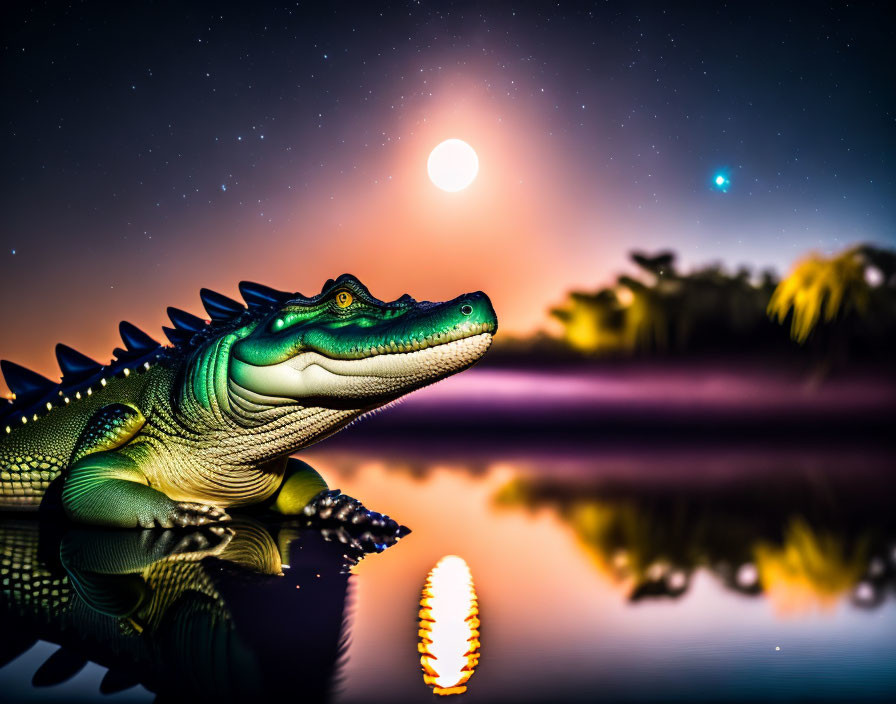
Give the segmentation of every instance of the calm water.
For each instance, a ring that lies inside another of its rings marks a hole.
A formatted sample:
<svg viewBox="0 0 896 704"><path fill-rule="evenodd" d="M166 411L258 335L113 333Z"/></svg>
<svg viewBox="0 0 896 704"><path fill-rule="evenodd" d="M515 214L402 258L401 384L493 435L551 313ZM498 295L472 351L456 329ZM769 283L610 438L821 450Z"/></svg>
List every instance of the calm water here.
<svg viewBox="0 0 896 704"><path fill-rule="evenodd" d="M486 440L447 422L431 443L365 442L378 435L374 421L351 444L334 439L303 455L337 487L409 526L414 532L382 553L363 555L315 530L247 518L234 520L234 535L205 535L180 545L168 536L61 529L9 517L0 521L2 568L0 697L9 700L152 701L155 693L263 699L267 695L304 700L411 702L432 700L431 688L424 683L418 634L421 591L431 569L447 554L462 557L471 573L478 605L479 656L460 660L472 670L462 701L774 700L896 700L896 526L892 453L878 443L765 445L760 439L711 445L647 440L612 444L585 437L570 445L557 435L504 434ZM435 579L429 649L446 667L473 621L468 602L445 593L445 580ZM420 412L448 392L437 391L419 403ZM455 589L464 587L463 574L454 574ZM398 410L413 413L413 400ZM462 632L447 628L454 617Z"/></svg>

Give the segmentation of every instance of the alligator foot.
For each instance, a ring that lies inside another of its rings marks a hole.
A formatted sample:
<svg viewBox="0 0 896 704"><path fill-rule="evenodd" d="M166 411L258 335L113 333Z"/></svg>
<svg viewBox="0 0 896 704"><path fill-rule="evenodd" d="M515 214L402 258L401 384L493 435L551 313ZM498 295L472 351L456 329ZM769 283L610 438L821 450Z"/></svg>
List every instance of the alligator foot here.
<svg viewBox="0 0 896 704"><path fill-rule="evenodd" d="M177 502L172 513L171 520L176 527L201 526L213 523L219 523L229 521L230 517L224 510L212 505L188 502Z"/></svg>
<svg viewBox="0 0 896 704"><path fill-rule="evenodd" d="M358 550L366 552L381 552L411 532L408 528L399 524L388 516L369 510L358 500L343 494L338 490L325 490L316 495L303 509L303 513L310 523L321 526L323 536L328 540L338 540Z"/></svg>
<svg viewBox="0 0 896 704"><path fill-rule="evenodd" d="M196 527L225 522L230 520L229 516L224 510L212 505L190 502L175 502L165 499L165 504L162 510L149 511L142 515L138 515L138 525L143 528L167 528Z"/></svg>

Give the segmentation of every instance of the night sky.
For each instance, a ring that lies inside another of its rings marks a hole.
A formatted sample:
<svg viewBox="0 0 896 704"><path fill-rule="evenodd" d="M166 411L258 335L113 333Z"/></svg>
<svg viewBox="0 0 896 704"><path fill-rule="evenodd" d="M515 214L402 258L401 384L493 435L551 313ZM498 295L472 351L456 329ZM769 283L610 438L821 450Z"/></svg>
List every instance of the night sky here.
<svg viewBox="0 0 896 704"><path fill-rule="evenodd" d="M896 245L894 201L894 31L882 5L823 8L820 3L706 4L701 10L634 4L373 3L325 9L314 3L191 6L160 3L19 3L2 11L2 310L0 355L55 376L53 345L60 340L106 362L117 340L117 321L127 318L160 339L167 304L199 313L198 289L204 285L235 297L240 278L315 294L326 279L347 271L358 275L382 299L408 293L435 301L480 288L492 296L504 331L529 332L546 324L545 310L573 287L595 288L626 268L630 249L676 248L685 267L712 262L784 271L807 250L833 251L859 241ZM456 136L476 149L482 169L471 187L456 193L441 192L427 179L426 159L435 144Z"/></svg>

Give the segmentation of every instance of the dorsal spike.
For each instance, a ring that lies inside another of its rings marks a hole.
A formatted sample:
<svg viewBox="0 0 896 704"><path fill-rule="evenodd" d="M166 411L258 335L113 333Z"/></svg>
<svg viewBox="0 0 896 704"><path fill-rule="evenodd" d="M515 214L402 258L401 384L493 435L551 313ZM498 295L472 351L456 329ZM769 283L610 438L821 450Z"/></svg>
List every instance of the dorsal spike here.
<svg viewBox="0 0 896 704"><path fill-rule="evenodd" d="M10 390L20 399L25 398L29 399L39 397L55 388L57 384L49 379L20 365L3 359L0 363L0 369Z"/></svg>
<svg viewBox="0 0 896 704"><path fill-rule="evenodd" d="M180 345L189 343L195 333L189 331L180 329L163 326L163 332L173 345Z"/></svg>
<svg viewBox="0 0 896 704"><path fill-rule="evenodd" d="M159 343L148 335L132 324L126 321L122 321L119 326L119 330L121 337L127 348L128 352L143 354L159 347Z"/></svg>
<svg viewBox="0 0 896 704"><path fill-rule="evenodd" d="M195 333L205 328L206 322L197 316L177 308L173 307L168 307L167 312L169 317L176 328Z"/></svg>
<svg viewBox="0 0 896 704"><path fill-rule="evenodd" d="M416 303L415 299L409 294L405 293L400 297L396 300L396 303Z"/></svg>
<svg viewBox="0 0 896 704"><path fill-rule="evenodd" d="M321 294L326 293L328 289L334 285L336 280L332 279L328 279L324 284L321 290Z"/></svg>
<svg viewBox="0 0 896 704"><path fill-rule="evenodd" d="M56 357L62 373L63 384L68 385L76 383L97 373L102 369L102 365L89 357L66 345L59 343L56 347Z"/></svg>
<svg viewBox="0 0 896 704"><path fill-rule="evenodd" d="M250 308L265 307L281 304L293 297L293 294L274 289L261 284L245 281L241 281L238 286L242 296Z"/></svg>
<svg viewBox="0 0 896 704"><path fill-rule="evenodd" d="M213 321L224 321L229 320L239 315L245 311L245 307L236 301L214 291L204 288L200 289L200 296L204 307Z"/></svg>

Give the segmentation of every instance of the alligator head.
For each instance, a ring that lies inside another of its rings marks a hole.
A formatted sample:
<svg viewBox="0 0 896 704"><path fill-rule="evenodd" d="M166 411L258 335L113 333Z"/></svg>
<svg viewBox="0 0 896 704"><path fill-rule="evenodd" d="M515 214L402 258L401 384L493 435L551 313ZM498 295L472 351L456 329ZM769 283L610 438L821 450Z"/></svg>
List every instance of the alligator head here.
<svg viewBox="0 0 896 704"><path fill-rule="evenodd" d="M259 322L251 333L235 342L230 350L229 381L230 396L245 405L266 407L297 403L303 406L366 411L393 401L403 395L470 367L485 354L497 329L497 319L489 298L482 292L469 293L444 303L419 302L407 295L389 303L376 299L357 278L344 274L334 281L328 281L320 295L309 298L299 296L285 301Z"/></svg>

